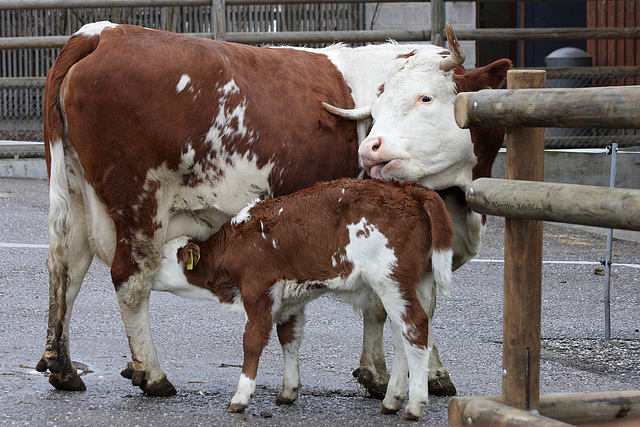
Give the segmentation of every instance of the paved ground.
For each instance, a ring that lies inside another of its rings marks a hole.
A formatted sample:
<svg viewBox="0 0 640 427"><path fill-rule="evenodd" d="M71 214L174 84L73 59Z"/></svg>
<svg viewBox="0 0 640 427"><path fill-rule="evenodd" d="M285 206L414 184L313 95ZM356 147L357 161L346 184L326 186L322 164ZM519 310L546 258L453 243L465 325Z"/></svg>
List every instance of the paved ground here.
<svg viewBox="0 0 640 427"><path fill-rule="evenodd" d="M181 299L172 295L153 293L151 304L152 326L162 365L179 394L171 398L148 398L118 374L130 357L107 267L98 262L92 266L76 304L72 324L72 357L84 367L83 378L89 390L81 393L58 392L51 387L44 375L33 369L43 352L48 292L44 245L48 243L46 224L48 200L46 181L0 179L0 408L0 425L142 425L345 425L388 426L405 424L398 415L384 416L378 413L380 402L365 396L350 375L358 363L362 324L350 307L325 297L308 306L306 334L301 353L302 392L295 405L278 407L273 403L281 382L282 361L277 339L272 342L261 359L256 396L244 414L226 414L224 410L235 389L240 370L242 321L213 304ZM594 264L544 264L543 290L541 392L561 392L640 389L640 268L615 265L612 283L612 343L603 343L603 276L594 273ZM434 323L442 357L461 396L501 393L502 269L503 245L502 220L493 217L479 258L455 273L452 297L439 299ZM605 257L605 238L597 234L553 224L545 224L544 260L597 262ZM621 264L640 264L640 240L637 232L614 242L614 262ZM446 425L449 398L431 396L427 414L417 425ZM388 356L392 353L387 335Z"/></svg>

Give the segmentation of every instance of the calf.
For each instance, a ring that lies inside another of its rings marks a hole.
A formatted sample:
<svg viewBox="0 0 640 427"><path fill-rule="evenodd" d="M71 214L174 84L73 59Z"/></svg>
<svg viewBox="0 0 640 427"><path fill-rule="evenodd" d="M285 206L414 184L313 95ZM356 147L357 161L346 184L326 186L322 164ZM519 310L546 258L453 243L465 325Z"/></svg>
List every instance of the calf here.
<svg viewBox="0 0 640 427"><path fill-rule="evenodd" d="M176 238L165 245L160 268L153 282L153 289L201 297L203 290L223 303L244 309L247 321L243 337L244 361L237 391L227 408L227 412L242 412L247 406L256 386L255 381L260 354L268 342L272 324L276 323L285 361L283 385L275 403L291 403L297 399L300 385L298 366L298 350L304 322L304 305L325 293L336 294L358 308L366 307L374 296L379 297L390 318L395 356L392 374L380 412L393 414L399 410L406 395L406 379L410 373L409 400L404 415L407 420L421 417L428 400L427 377L432 344L428 338L430 305L434 304L435 284L446 296L451 280L453 227L444 203L436 192L414 183L385 182L376 180L342 179L318 184L290 195L251 204L241 211L206 241L197 243L185 237Z"/></svg>

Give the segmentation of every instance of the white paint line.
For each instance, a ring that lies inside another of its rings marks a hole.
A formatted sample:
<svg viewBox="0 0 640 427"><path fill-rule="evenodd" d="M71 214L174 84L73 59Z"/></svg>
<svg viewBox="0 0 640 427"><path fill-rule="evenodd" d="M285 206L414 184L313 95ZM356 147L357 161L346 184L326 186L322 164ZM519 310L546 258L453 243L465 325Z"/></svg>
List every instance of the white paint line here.
<svg viewBox="0 0 640 427"><path fill-rule="evenodd" d="M42 249L46 249L50 246L47 244L32 244L10 243L4 243L0 242L0 248L33 248Z"/></svg>
<svg viewBox="0 0 640 427"><path fill-rule="evenodd" d="M543 262L543 264L564 264L587 265L602 265L602 262L588 261L562 261L548 260ZM504 263L504 260L480 259L472 259L471 262L488 263ZM616 263L612 263L611 266L626 267L640 269L640 264L632 264Z"/></svg>

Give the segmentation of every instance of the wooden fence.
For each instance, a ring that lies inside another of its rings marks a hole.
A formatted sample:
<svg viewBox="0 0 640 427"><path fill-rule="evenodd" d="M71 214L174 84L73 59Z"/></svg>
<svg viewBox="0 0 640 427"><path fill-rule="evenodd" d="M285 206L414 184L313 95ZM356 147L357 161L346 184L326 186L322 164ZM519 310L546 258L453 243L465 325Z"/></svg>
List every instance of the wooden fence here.
<svg viewBox="0 0 640 427"><path fill-rule="evenodd" d="M591 89L545 89L545 71L510 70L507 77L507 91L483 91L473 94L459 94L456 104L456 120L460 126L468 128L507 126L507 178L512 182L487 179L474 181L467 195L471 207L482 213L505 216L504 308L503 313L503 376L502 397L452 398L449 414L451 425L563 425L567 403L556 404L540 396L540 350L542 251L542 220L550 219L555 221L640 230L640 190L621 190L597 188L533 182L543 180L544 156L544 130L541 126L585 126L612 128L623 122L625 126L640 128L640 113L637 108L640 95L640 87L598 88L596 97ZM588 412L592 423L606 423L621 418L640 418L640 391L603 393L573 396L569 400L571 422ZM569 105L573 111L571 119L563 120ZM591 95L586 103L577 102L585 95ZM543 407L546 411L542 416L538 415Z"/></svg>

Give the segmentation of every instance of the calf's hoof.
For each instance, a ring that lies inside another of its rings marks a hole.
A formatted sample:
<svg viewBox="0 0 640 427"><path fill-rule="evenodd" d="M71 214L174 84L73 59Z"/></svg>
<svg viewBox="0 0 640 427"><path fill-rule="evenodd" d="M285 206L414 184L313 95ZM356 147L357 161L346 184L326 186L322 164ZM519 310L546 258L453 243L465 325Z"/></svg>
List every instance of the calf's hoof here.
<svg viewBox="0 0 640 427"><path fill-rule="evenodd" d="M145 371L141 370L136 370L130 363L121 373L123 377L131 380L132 385L140 387L145 393L151 396L162 397L168 397L177 394L176 390L169 380L167 380L166 376L159 380L151 383L146 380L145 375Z"/></svg>
<svg viewBox="0 0 640 427"><path fill-rule="evenodd" d="M74 372L69 374L53 373L50 374L49 379L50 384L55 388L59 390L68 391L85 391L86 387L84 383L78 374Z"/></svg>
<svg viewBox="0 0 640 427"><path fill-rule="evenodd" d="M353 371L352 375L357 379L358 383L362 385L370 395L371 397L379 399L383 399L386 393L388 381L382 381L368 368L364 368L360 367Z"/></svg>
<svg viewBox="0 0 640 427"><path fill-rule="evenodd" d="M249 405L238 403L230 403L226 409L226 412L231 413L240 413L244 411L248 406Z"/></svg>
<svg viewBox="0 0 640 427"><path fill-rule="evenodd" d="M457 394L456 388L452 382L448 373L446 370L436 372L434 376L430 376L428 382L428 391L430 395L445 396L453 396Z"/></svg>

